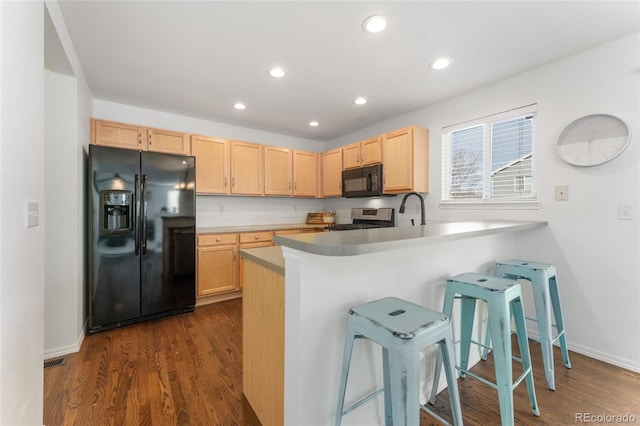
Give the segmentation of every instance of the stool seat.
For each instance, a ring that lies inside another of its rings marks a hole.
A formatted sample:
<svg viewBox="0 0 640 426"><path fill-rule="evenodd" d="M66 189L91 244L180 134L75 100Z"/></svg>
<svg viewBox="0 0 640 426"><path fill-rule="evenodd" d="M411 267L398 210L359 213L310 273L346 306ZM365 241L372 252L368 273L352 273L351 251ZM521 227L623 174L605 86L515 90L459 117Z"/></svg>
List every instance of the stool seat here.
<svg viewBox="0 0 640 426"><path fill-rule="evenodd" d="M338 393L338 404L336 416L336 425L341 425L342 417L379 394L384 393L385 407L385 424L419 426L419 408L445 423L447 422L436 413L419 403L419 356L421 351L436 344L438 345L439 359L443 360L449 388L450 401L454 425L463 425L454 365L453 345L448 317L442 313L430 310L421 306L398 298L389 297L351 308L349 314L342 369ZM383 350L383 371L384 383L383 388L372 393L345 409L344 402L354 339L365 338L379 344Z"/></svg>
<svg viewBox="0 0 640 426"><path fill-rule="evenodd" d="M555 266L550 264L518 259L508 259L497 262L495 266L495 276L516 280L521 279L529 281L531 285L535 304L536 318L526 318L537 323L538 327L539 338L533 339L540 342L545 370L545 376L549 389L555 390L555 383L553 349L554 342L558 341L566 368L571 368L566 340L565 331L556 270ZM490 342L491 334L489 331L486 336L486 347ZM488 347L481 356L486 359ZM554 325L551 316L552 309L555 321ZM557 332L554 337L552 328L556 328Z"/></svg>
<svg viewBox="0 0 640 426"><path fill-rule="evenodd" d="M449 278L446 283L443 313L448 316L452 314L454 299L461 298L461 313L460 364L458 368L461 379L469 375L496 389L498 394L502 425L514 425L513 389L525 379L533 414L539 416L539 411L536 398L523 309L521 302L521 287L517 281L472 273L465 273ZM468 366L471 344L485 346L471 339L477 300L485 301L488 309L488 325L494 338L495 384L470 372ZM515 319L517 337L520 350L520 359L512 357L510 334L511 316ZM437 392L441 365L437 362L430 401L434 402ZM523 364L523 373L519 378L513 381L512 358Z"/></svg>

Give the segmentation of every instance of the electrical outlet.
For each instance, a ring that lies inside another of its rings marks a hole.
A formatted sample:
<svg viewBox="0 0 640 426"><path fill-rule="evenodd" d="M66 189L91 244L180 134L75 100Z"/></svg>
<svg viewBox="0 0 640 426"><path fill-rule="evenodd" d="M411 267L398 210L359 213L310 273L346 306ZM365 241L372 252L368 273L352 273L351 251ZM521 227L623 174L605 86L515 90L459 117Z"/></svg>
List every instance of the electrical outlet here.
<svg viewBox="0 0 640 426"><path fill-rule="evenodd" d="M558 201L566 201L569 199L568 194L568 186L564 185L562 186L556 186L555 189L555 200Z"/></svg>
<svg viewBox="0 0 640 426"><path fill-rule="evenodd" d="M621 220L633 220L632 207L631 205L626 205L620 204L618 207L618 219Z"/></svg>

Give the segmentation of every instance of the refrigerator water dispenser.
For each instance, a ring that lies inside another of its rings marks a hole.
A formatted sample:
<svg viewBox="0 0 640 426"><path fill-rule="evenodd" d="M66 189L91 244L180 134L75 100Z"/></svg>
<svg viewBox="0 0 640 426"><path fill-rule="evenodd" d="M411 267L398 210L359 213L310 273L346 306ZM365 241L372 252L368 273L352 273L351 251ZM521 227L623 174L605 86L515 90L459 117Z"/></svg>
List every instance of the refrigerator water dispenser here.
<svg viewBox="0 0 640 426"><path fill-rule="evenodd" d="M100 233L110 235L127 233L132 231L133 225L132 214L133 210L132 205L132 193L128 191L116 190L100 191L101 208L100 211Z"/></svg>

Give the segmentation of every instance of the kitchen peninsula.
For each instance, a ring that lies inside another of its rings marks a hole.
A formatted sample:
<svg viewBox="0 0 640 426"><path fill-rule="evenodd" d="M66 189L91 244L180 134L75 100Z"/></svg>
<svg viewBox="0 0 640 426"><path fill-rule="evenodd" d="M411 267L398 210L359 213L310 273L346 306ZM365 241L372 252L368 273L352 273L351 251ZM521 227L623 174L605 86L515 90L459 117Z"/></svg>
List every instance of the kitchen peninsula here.
<svg viewBox="0 0 640 426"><path fill-rule="evenodd" d="M496 260L518 256L517 241L546 227L546 222L506 221L474 221L470 222L428 222L426 226L391 228L283 236L276 236L274 241L282 246L242 250L247 266L244 288L243 337L243 391L263 424L308 425L324 425L333 423L348 309L353 306L388 296L400 297L436 310L441 310L445 281L449 276L468 271L490 273ZM359 340L354 349L354 357L346 399L348 404L378 388L382 382L380 350L369 342ZM343 424L384 424L383 401L380 397L365 408L353 411L343 419ZM431 371L426 371L425 387L429 385Z"/></svg>

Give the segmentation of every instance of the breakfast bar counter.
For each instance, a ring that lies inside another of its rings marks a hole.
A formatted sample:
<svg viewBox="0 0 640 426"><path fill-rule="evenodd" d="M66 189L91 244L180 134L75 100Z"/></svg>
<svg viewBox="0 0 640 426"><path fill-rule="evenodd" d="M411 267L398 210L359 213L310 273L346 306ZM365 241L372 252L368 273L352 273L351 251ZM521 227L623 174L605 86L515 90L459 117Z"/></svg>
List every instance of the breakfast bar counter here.
<svg viewBox="0 0 640 426"><path fill-rule="evenodd" d="M546 222L506 221L471 221L467 222L429 222L423 226L276 236L274 241L281 246L240 251L251 271L245 276L244 296L254 308L244 310L243 315L259 315L263 317L253 319L253 330L247 330L243 324L243 339L253 335L264 341L265 352L254 344L250 349L263 368L242 371L248 384L266 369L270 377L254 381L253 393L247 389L245 395L265 425L272 424L321 426L335 423L338 387L348 312L351 307L389 296L399 297L434 310L442 310L446 278L464 272L491 273L496 260L526 256L527 241L545 230ZM382 380L381 354L378 347L360 339L354 349L354 357L346 397L346 406L380 387ZM367 425L384 424L384 400L380 397L343 417L343 425ZM424 354L423 366L425 374L421 389L426 392L431 386L435 356L430 352ZM474 338L479 340L483 321L477 321ZM470 365L480 360L480 353L471 353ZM484 311L478 308L477 314L483 319ZM454 322L454 341L458 337ZM444 388L444 379L439 387Z"/></svg>
<svg viewBox="0 0 640 426"><path fill-rule="evenodd" d="M309 253L327 256L343 256L358 255L418 246L499 233L534 229L546 226L546 222L534 221L505 221L493 220L491 221L440 222L428 222L427 226L403 227L395 227L352 231L330 232L291 236L276 236L274 241L278 244Z"/></svg>

